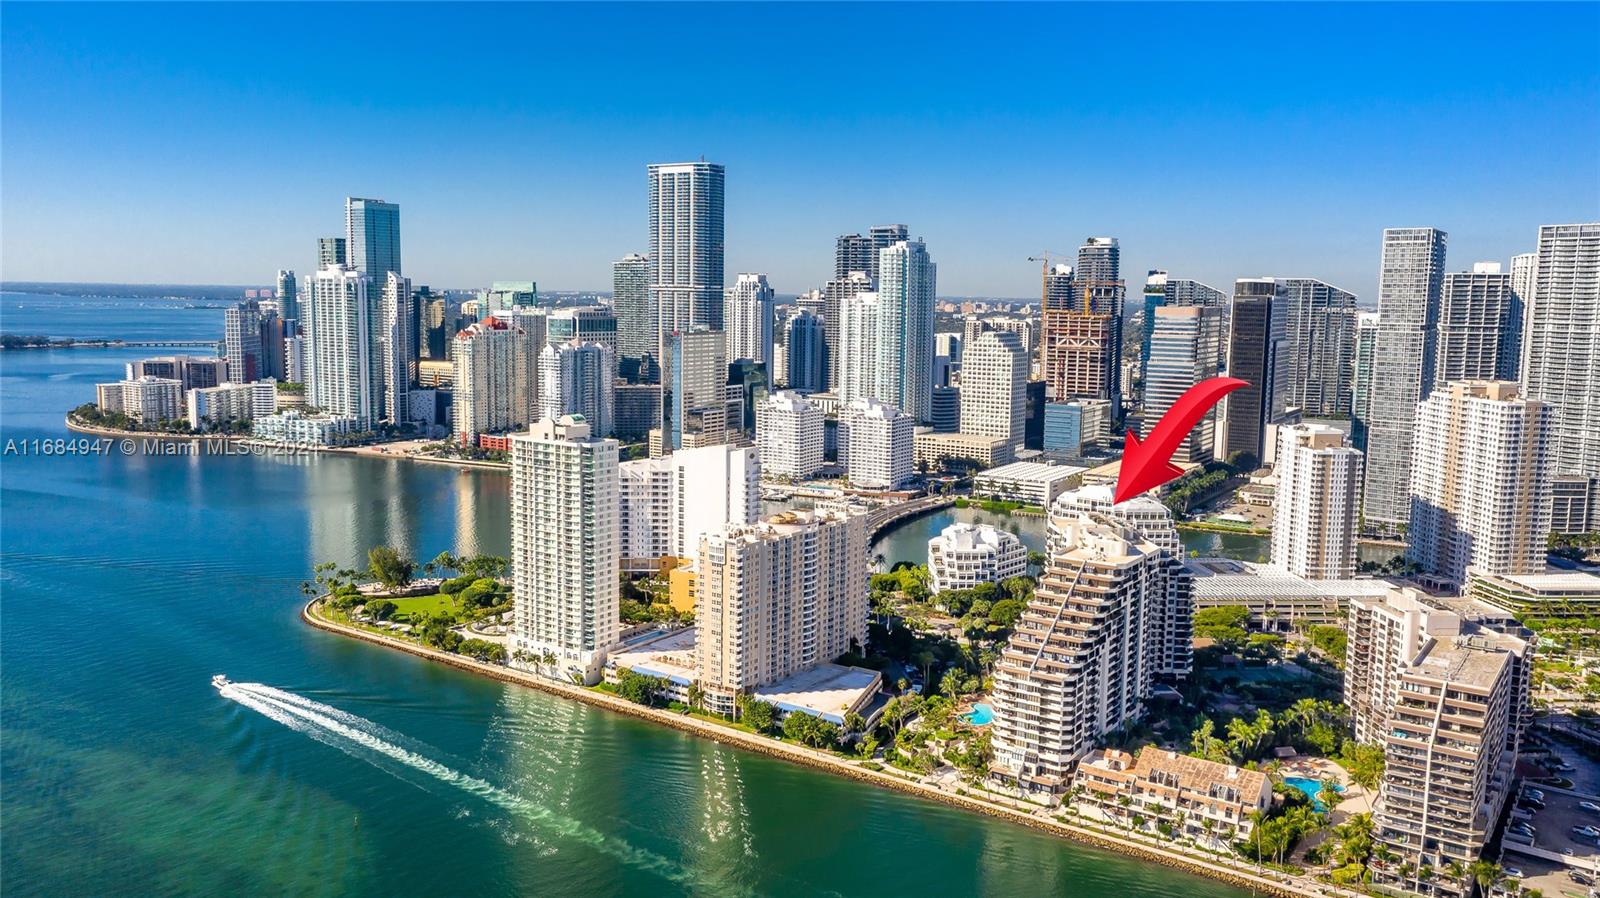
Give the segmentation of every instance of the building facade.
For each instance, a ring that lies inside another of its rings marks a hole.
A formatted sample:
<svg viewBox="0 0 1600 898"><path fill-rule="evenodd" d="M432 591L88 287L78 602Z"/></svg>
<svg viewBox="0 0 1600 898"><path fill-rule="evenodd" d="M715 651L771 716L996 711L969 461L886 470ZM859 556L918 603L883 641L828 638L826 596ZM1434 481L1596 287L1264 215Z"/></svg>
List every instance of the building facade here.
<svg viewBox="0 0 1600 898"><path fill-rule="evenodd" d="M346 265L323 268L312 278L307 333L309 348L306 361L306 401L312 406L334 416L354 419L353 430L368 431L382 414L381 352L378 343L378 311L368 275Z"/></svg>
<svg viewBox="0 0 1600 898"><path fill-rule="evenodd" d="M620 364L626 369L631 362L636 367L647 355L659 362L660 342L658 310L650 303L655 294L650 290L649 257L643 254L631 253L613 262L613 282L612 305L617 321L617 352Z"/></svg>
<svg viewBox="0 0 1600 898"><path fill-rule="evenodd" d="M1345 445L1343 432L1331 427L1304 424L1279 428L1275 469L1278 481L1274 502L1271 554L1273 564L1307 580L1343 580L1356 576L1356 541L1363 454Z"/></svg>
<svg viewBox="0 0 1600 898"><path fill-rule="evenodd" d="M947 527L928 541L928 560L932 591L936 594L953 589L971 589L981 583L999 583L1008 578L1027 574L1027 551L1017 536L990 526L956 523Z"/></svg>
<svg viewBox="0 0 1600 898"><path fill-rule="evenodd" d="M649 242L648 253L651 295L658 313L658 332L663 340L675 332L699 326L720 332L724 326L724 208L725 166L702 161L648 165Z"/></svg>
<svg viewBox="0 0 1600 898"><path fill-rule="evenodd" d="M1365 448L1367 452L1363 509L1367 529L1395 531L1408 523L1411 509L1409 490L1416 407L1433 383L1439 310L1446 253L1446 233L1433 228L1404 228L1384 230L1379 305L1369 417Z"/></svg>
<svg viewBox="0 0 1600 898"><path fill-rule="evenodd" d="M756 406L756 444L760 451L764 472L770 476L804 480L814 476L824 464L824 416L820 409L800 394L792 391L776 391Z"/></svg>
<svg viewBox="0 0 1600 898"><path fill-rule="evenodd" d="M1540 227L1531 298L1527 306L1522 355L1522 381L1529 397L1548 403L1554 411L1553 465L1556 474L1600 477L1600 336L1600 255L1600 222Z"/></svg>
<svg viewBox="0 0 1600 898"><path fill-rule="evenodd" d="M842 512L786 512L759 523L732 526L706 535L699 545L696 593L696 656L700 682L709 708L723 714L736 713L737 698L866 645L868 613L866 517Z"/></svg>
<svg viewBox="0 0 1600 898"><path fill-rule="evenodd" d="M960 420L965 422L965 432L1004 439L1014 452L1023 448L1026 413L1026 389L1030 364L1024 344L1017 334L1005 331L987 331L965 349L960 388Z"/></svg>
<svg viewBox="0 0 1600 898"><path fill-rule="evenodd" d="M1435 369L1431 390L1454 381L1516 379L1515 354L1520 345L1522 312L1519 299L1512 288L1512 275L1502 272L1499 262L1478 262L1471 271L1446 273L1442 282Z"/></svg>
<svg viewBox="0 0 1600 898"><path fill-rule="evenodd" d="M909 482L913 475L914 423L912 418L894 406L868 399L857 399L840 410L838 426L838 457L844 460L850 485L866 489L895 490Z"/></svg>
<svg viewBox="0 0 1600 898"><path fill-rule="evenodd" d="M569 415L580 415L596 437L612 437L615 431L615 403L614 392L616 365L612 349L603 344L572 341L561 345L546 345L540 353L538 381L541 417L554 419Z"/></svg>
<svg viewBox="0 0 1600 898"><path fill-rule="evenodd" d="M538 353L544 344L542 336L527 333L518 325L497 317L492 317L466 327L454 337L451 350L453 371L452 432L455 439L466 445L476 445L478 435L522 429L538 418L539 402Z"/></svg>
<svg viewBox="0 0 1600 898"><path fill-rule="evenodd" d="M1185 392L1200 382L1216 375L1217 358L1221 354L1226 321L1223 309L1216 306L1164 305L1151 309L1144 387L1143 435L1147 440L1154 427ZM1173 455L1175 461L1204 463L1212 460L1216 412L1213 408L1207 412L1185 438Z"/></svg>
<svg viewBox="0 0 1600 898"><path fill-rule="evenodd" d="M735 284L726 290L725 307L727 357L730 361L748 360L764 364L770 363L774 344L775 294L764 273L739 273Z"/></svg>
<svg viewBox="0 0 1600 898"><path fill-rule="evenodd" d="M560 671L558 676L592 684L599 681L607 652L618 640L620 551L617 442L592 436L586 423L576 416L537 421L528 432L512 436L512 554L514 621L507 647L515 664L528 668ZM555 665L543 664L546 653L555 656Z"/></svg>
<svg viewBox="0 0 1600 898"><path fill-rule="evenodd" d="M1540 401L1520 397L1516 382L1459 381L1432 392L1417 408L1410 493L1411 508L1406 557L1439 581L1464 586L1469 567L1487 574L1521 574L1541 572L1545 567L1546 537L1550 530L1550 462L1552 439L1552 408Z"/></svg>

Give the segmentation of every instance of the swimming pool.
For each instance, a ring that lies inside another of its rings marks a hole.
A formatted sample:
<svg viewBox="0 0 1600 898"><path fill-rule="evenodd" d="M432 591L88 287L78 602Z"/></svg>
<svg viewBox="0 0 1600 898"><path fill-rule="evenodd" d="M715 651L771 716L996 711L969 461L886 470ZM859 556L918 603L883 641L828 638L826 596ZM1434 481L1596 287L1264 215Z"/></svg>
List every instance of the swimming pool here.
<svg viewBox="0 0 1600 898"><path fill-rule="evenodd" d="M974 703L972 711L962 715L962 719L975 726L985 726L991 723L993 719L993 708L987 703Z"/></svg>
<svg viewBox="0 0 1600 898"><path fill-rule="evenodd" d="M1327 810L1318 797L1322 789L1321 781L1305 777L1291 776L1284 779L1285 784L1296 789L1306 795L1313 805L1314 809L1320 812ZM1336 786L1336 791L1342 793L1345 789Z"/></svg>

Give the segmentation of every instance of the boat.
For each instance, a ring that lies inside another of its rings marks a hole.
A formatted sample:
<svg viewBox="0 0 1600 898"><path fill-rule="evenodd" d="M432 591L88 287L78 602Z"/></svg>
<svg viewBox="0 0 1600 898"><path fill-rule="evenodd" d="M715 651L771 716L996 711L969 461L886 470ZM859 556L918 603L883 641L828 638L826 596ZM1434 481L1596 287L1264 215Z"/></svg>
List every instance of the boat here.
<svg viewBox="0 0 1600 898"><path fill-rule="evenodd" d="M215 675L211 679L211 683L213 687L219 690L231 684L226 676L220 673Z"/></svg>

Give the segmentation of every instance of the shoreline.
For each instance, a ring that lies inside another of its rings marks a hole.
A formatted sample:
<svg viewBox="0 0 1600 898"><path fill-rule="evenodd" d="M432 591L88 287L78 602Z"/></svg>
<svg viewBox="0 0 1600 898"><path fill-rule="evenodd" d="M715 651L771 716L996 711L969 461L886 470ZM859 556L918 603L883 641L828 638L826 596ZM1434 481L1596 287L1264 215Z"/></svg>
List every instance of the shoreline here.
<svg viewBox="0 0 1600 898"><path fill-rule="evenodd" d="M113 438L172 440L187 441L236 442L248 439L248 435L204 433L173 433L167 432L122 430L79 423L68 416L63 420L68 430L76 433Z"/></svg>
<svg viewBox="0 0 1600 898"><path fill-rule="evenodd" d="M399 650L462 670L530 688L636 718L662 724L684 733L860 781L1028 827L1089 846L1201 876L1258 894L1277 896L1359 895L1325 883L1314 890L1249 870L1244 862L1236 868L1151 844L1128 840L970 795L953 794L899 774L872 770L837 756L667 710L637 704L612 694L580 687L505 666L491 664L338 623L321 616L317 609L321 598L303 604L300 615L303 621L316 629Z"/></svg>

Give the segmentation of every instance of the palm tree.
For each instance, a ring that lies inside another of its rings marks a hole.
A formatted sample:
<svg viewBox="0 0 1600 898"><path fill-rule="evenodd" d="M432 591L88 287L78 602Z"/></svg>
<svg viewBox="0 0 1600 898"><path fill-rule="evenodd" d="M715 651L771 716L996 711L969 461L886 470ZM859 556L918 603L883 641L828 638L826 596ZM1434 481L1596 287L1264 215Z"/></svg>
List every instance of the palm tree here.
<svg viewBox="0 0 1600 898"><path fill-rule="evenodd" d="M1481 858L1469 865L1466 871L1477 884L1485 896L1505 880L1505 875L1499 864Z"/></svg>
<svg viewBox="0 0 1600 898"><path fill-rule="evenodd" d="M705 692L696 681L687 686L686 696L690 709L698 710L704 700Z"/></svg>
<svg viewBox="0 0 1600 898"><path fill-rule="evenodd" d="M541 653L538 659L540 665L549 668L551 677L554 675L555 667L559 660L558 655L552 650L547 649Z"/></svg>

